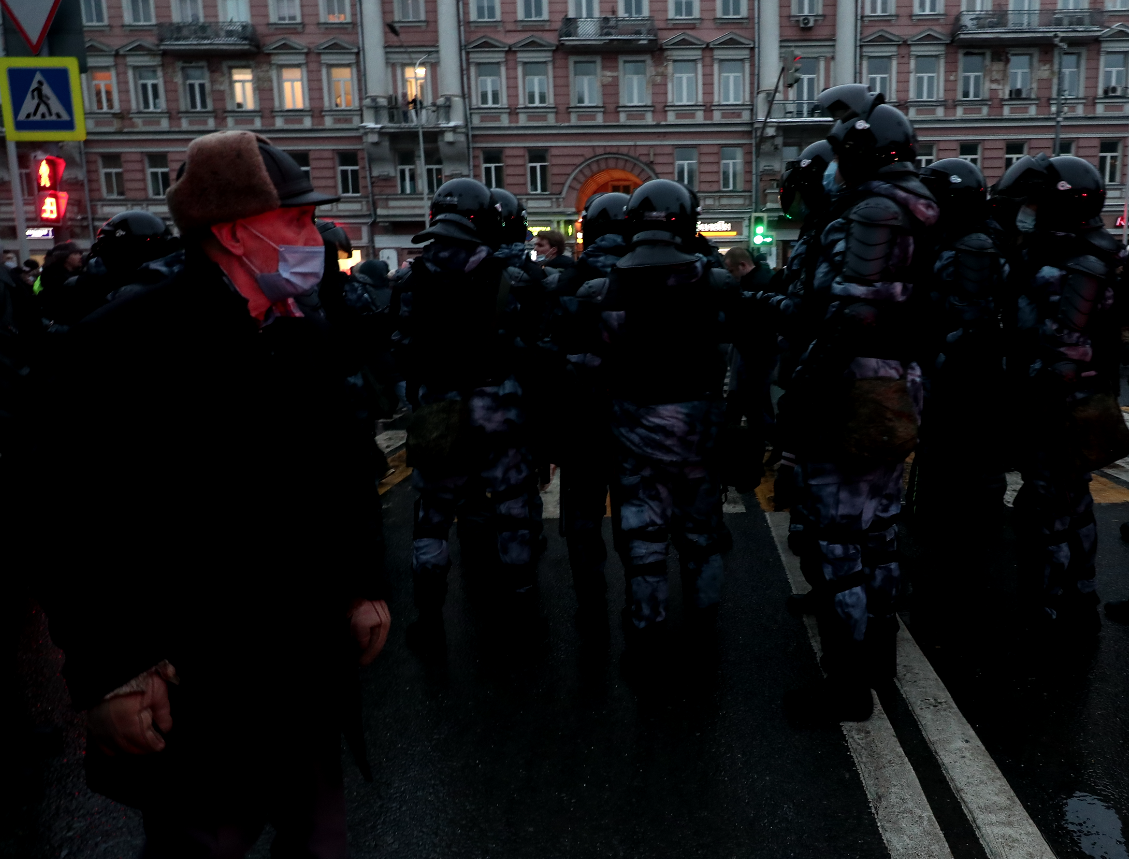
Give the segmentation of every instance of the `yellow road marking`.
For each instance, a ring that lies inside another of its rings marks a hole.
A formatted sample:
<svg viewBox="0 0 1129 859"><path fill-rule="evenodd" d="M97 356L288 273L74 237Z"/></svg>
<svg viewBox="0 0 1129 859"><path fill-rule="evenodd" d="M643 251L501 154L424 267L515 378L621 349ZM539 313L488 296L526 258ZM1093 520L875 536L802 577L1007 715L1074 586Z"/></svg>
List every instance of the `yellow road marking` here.
<svg viewBox="0 0 1129 859"><path fill-rule="evenodd" d="M406 450L402 450L389 458L388 463L393 470L380 481L378 488L378 492L382 495L407 477L411 475L413 469L406 465Z"/></svg>
<svg viewBox="0 0 1129 859"><path fill-rule="evenodd" d="M1114 503L1129 502L1129 489L1094 473L1092 477L1091 492L1095 503Z"/></svg>

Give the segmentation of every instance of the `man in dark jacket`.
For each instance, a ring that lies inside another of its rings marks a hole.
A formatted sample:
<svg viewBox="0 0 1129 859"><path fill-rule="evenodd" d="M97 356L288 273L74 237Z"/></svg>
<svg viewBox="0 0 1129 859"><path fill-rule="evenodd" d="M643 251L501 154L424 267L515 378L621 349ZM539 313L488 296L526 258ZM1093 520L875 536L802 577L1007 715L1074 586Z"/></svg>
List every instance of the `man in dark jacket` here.
<svg viewBox="0 0 1129 859"><path fill-rule="evenodd" d="M371 662L383 646L390 621L384 597L376 446L357 415L330 330L301 313L294 299L309 292L321 278L325 251L312 219L315 205L335 199L316 193L294 160L259 136L240 131L207 135L189 145L185 167L168 194L170 210L185 240L184 264L164 281L112 302L60 336L55 359L44 367L32 485L44 493L27 508L36 512L61 495L82 510L59 536L49 516L30 523L32 545L54 547L37 553L36 586L54 640L67 654L64 672L75 707L89 711L86 775L92 788L143 810L149 856L223 855L244 856L268 821L278 830L275 852L335 859L346 855L339 732L360 748L356 661Z"/></svg>

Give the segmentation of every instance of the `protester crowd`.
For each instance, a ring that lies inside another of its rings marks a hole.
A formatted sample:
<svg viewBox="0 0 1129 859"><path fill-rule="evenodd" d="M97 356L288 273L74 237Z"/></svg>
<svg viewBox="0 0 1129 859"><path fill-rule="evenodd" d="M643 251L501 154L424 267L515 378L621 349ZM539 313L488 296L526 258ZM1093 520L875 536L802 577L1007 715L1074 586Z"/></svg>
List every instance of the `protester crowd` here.
<svg viewBox="0 0 1129 859"><path fill-rule="evenodd" d="M626 571L622 624L627 670L635 682L655 681L670 654L668 552L678 549L686 646L709 650L717 623L729 543L721 512L727 486L750 492L773 467L777 505L791 510L789 542L812 589L786 606L819 621L824 680L788 694L784 707L798 724L869 719L875 689L895 675L899 601L903 594L896 526L905 505L939 564L956 563L1003 504L1005 470L1020 470L1024 483L1015 501L1021 605L1033 635L1081 639L1099 630L1090 472L1129 454L1119 397L1125 248L1100 226L1105 190L1095 167L1073 156L1024 156L990 190L975 164L951 158L917 169L914 130L904 115L858 84L819 96L834 129L786 167L780 204L803 229L781 270L742 247L722 255L696 231L700 208L694 191L669 179L591 198L582 213L583 253L573 260L560 233L530 234L520 200L469 178L449 180L436 191L418 257L395 273L375 260L341 272L352 249L343 229L314 215L327 202L289 156L250 132L221 132L196 139L167 195L176 235L155 215L129 211L106 222L89 252L60 243L39 269L6 253L1 278L0 472L9 486L16 559L47 615L75 707L88 711L87 779L93 789L144 810L148 857L243 856L269 821L281 856L345 856L344 798L338 748L343 734L366 776L357 669L379 655L390 627L378 482L389 467L374 438L377 421L411 409L406 451L417 496L411 560L415 609L406 642L424 660L443 660L451 527L456 521L462 572L488 588L515 629L537 612L537 564L544 545L540 489L560 475L560 533L567 545L582 633L607 627L607 550L601 525L610 503L613 545ZM1006 410L1020 402L1028 419L1022 433L1008 432ZM1129 605L1107 604L1110 619L1129 621Z"/></svg>

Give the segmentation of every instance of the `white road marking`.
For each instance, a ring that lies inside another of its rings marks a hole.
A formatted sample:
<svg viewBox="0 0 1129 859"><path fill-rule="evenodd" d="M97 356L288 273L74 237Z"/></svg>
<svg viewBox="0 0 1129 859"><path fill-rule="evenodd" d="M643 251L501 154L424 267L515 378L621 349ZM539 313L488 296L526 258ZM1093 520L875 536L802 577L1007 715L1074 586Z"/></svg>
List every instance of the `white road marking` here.
<svg viewBox="0 0 1129 859"><path fill-rule="evenodd" d="M388 430L377 434L376 441L381 450L387 454L388 452L396 449L406 443L407 430Z"/></svg>
<svg viewBox="0 0 1129 859"><path fill-rule="evenodd" d="M1008 472L1005 474L1006 482L1006 488L1004 498L1004 504L1009 507L1014 507L1014 500L1023 483L1021 476L1019 472Z"/></svg>
<svg viewBox="0 0 1129 859"><path fill-rule="evenodd" d="M841 724L883 839L893 859L952 859L952 853L930 808L916 774L898 741L888 718L875 697L875 709L870 721L863 723L845 722ZM789 513L783 512L765 512L766 517L794 593L804 593L811 589L800 572L799 561L787 547ZM809 616L805 620L813 647L818 657L821 651L815 619Z"/></svg>
<svg viewBox="0 0 1129 859"><path fill-rule="evenodd" d="M541 498L543 506L542 519L560 519L560 470L558 469L553 475L547 488L541 492Z"/></svg>
<svg viewBox="0 0 1129 859"><path fill-rule="evenodd" d="M741 495L737 492L735 488L729 487L722 508L722 513L743 513L747 512Z"/></svg>

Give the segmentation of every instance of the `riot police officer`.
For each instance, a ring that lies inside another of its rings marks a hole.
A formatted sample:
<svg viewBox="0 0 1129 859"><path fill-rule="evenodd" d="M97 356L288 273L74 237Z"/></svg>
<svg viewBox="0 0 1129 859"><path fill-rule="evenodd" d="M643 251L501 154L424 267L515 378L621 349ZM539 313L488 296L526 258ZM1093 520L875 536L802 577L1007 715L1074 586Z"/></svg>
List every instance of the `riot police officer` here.
<svg viewBox="0 0 1129 859"><path fill-rule="evenodd" d="M915 175L916 137L907 118L893 107L880 103L864 116L852 116L838 121L828 136L852 205L822 232L816 287L828 290L832 302L794 376L792 394L797 408L798 488L805 512L811 517L811 549L801 554L801 569L819 596L818 616L827 679L788 695L785 704L791 716L806 721L866 720L872 712L871 686L894 676L897 623L895 609L900 573L896 550L896 517L899 513L904 462L915 441L921 405L921 374L912 357L915 333L906 303L913 289L914 240L938 219L937 204Z"/></svg>
<svg viewBox="0 0 1129 859"><path fill-rule="evenodd" d="M1007 367L1029 421L1020 440L1022 485L1014 503L1020 530L1019 584L1037 626L1071 635L1092 636L1100 627L1095 578L1096 533L1089 473L1126 453L1109 443L1124 426L1118 406L1120 331L1113 312L1115 272L1124 262L1124 249L1099 224L1106 193L1100 174L1091 164L1074 156L1024 158L1005 173L995 192L1015 215L1009 225L1020 239L1011 270L1012 291L1018 295Z"/></svg>
<svg viewBox="0 0 1129 859"><path fill-rule="evenodd" d="M606 626L606 547L601 533L610 479L608 401L592 367L601 349L599 323L610 272L628 251L626 209L630 197L620 193L603 193L589 199L582 214L583 251L569 277L559 281L545 345L552 355L555 405L552 422L553 461L560 466L560 531L566 542L579 608L577 619L582 628Z"/></svg>
<svg viewBox="0 0 1129 859"><path fill-rule="evenodd" d="M631 250L615 264L609 276L602 311L603 343L599 357L611 400L615 493L620 531L619 544L627 578L627 605L623 613L629 653L645 654L661 639L667 616L667 558L669 538L678 546L686 611L694 624L707 629L717 615L724 568L718 545L718 484L710 459L725 409L721 397L725 365L720 349L722 293L712 282L702 258L692 252L699 212L688 189L670 180L651 180L634 191L627 206L627 223L632 235Z"/></svg>
<svg viewBox="0 0 1129 859"><path fill-rule="evenodd" d="M999 434L1004 422L1001 393L1006 389L1000 316L1008 267L997 241L998 227L990 221L986 184L978 167L964 159L951 158L935 162L922 170L921 180L937 200L941 212L929 250L922 241L920 253L935 275L919 295L928 327L923 326L921 362L927 385L920 446L915 454L906 501L918 533L928 547L926 555L932 575L918 577L915 589L914 617L931 615L939 620L951 617L949 601L975 588L971 583L987 550L986 539L997 534L991 526L998 525L1005 486L1004 442ZM952 479L958 471L963 476L959 482Z"/></svg>
<svg viewBox="0 0 1129 859"><path fill-rule="evenodd" d="M409 627L409 644L426 652L437 653L445 644L442 613L450 564L447 534L456 515L478 516L484 510L493 529L496 582L499 592L512 601L529 602L535 585L530 510L537 492L536 477L525 449L525 415L522 383L518 380L521 344L515 330L520 311L502 276L506 263L493 254L502 240L499 206L491 191L475 180L464 178L445 182L433 197L428 228L413 238L414 243L428 243L401 283L399 327L393 338L393 348L415 410L409 430L408 457L415 470L413 481L419 493L412 554L414 597L420 617Z"/></svg>

